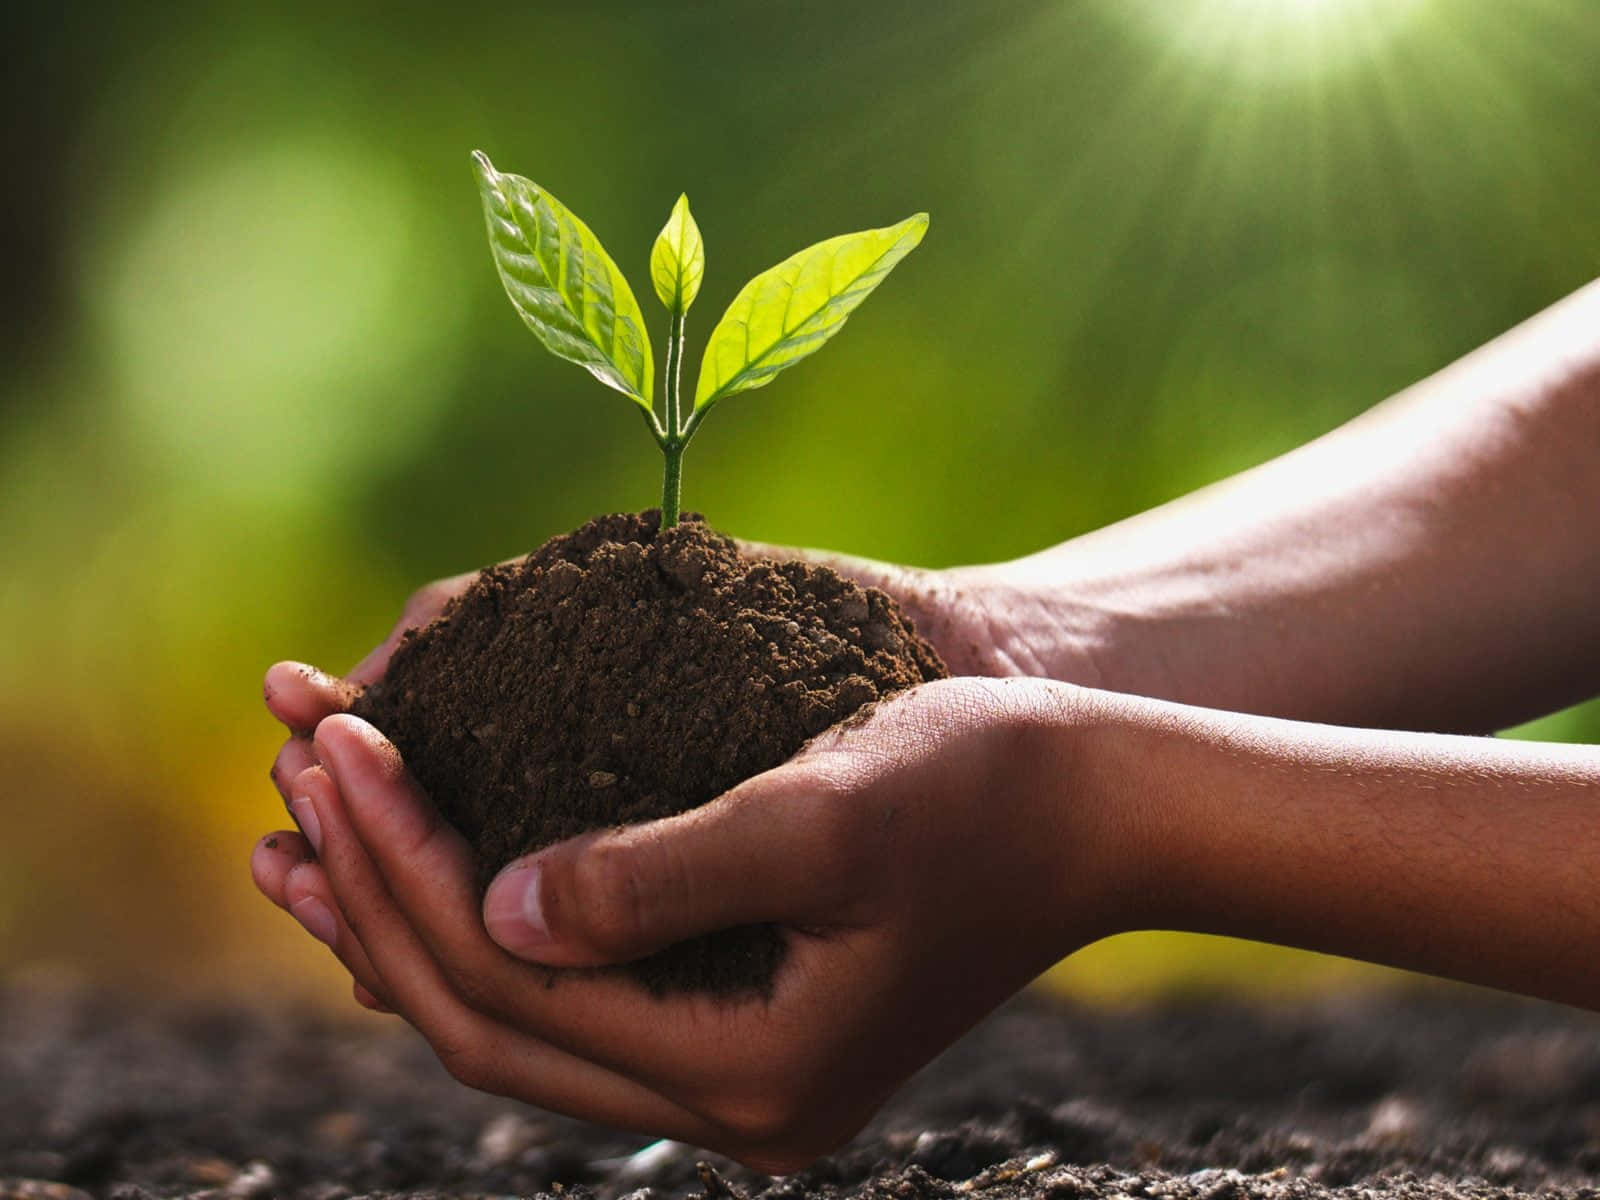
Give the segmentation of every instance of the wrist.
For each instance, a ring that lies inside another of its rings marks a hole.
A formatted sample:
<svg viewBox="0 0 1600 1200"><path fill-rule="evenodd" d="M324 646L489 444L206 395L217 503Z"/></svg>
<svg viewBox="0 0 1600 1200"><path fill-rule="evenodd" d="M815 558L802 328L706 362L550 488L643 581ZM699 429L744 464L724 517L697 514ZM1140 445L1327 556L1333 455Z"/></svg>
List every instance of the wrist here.
<svg viewBox="0 0 1600 1200"><path fill-rule="evenodd" d="M1158 922L1167 884L1168 815L1156 777L1161 767L1143 720L1144 701L1116 694L1043 679L1011 682L1021 743L1011 760L1017 793L1029 797L1038 838L1049 847L1045 881L1046 909L1056 917L1051 936L1059 958L1096 939L1152 926Z"/></svg>

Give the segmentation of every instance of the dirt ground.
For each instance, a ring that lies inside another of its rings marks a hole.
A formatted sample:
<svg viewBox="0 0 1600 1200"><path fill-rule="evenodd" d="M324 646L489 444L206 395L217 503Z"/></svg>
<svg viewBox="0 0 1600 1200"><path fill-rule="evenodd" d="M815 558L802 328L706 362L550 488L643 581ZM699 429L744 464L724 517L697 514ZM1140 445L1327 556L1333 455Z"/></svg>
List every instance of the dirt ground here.
<svg viewBox="0 0 1600 1200"><path fill-rule="evenodd" d="M459 1088L399 1022L341 1020L271 1009L158 1007L79 986L0 983L0 1200L203 1196L215 1200L534 1195L661 1200L671 1197L957 1197L1146 1200L1242 1200L1246 1197L1469 1197L1526 1193L1600 1198L1600 1018L1570 1010L1452 988L1265 1008L1198 999L1115 1013L1032 994L1003 1009L914 1080L854 1143L803 1172L776 1180L671 1144L634 1157L647 1140L587 1126Z"/></svg>

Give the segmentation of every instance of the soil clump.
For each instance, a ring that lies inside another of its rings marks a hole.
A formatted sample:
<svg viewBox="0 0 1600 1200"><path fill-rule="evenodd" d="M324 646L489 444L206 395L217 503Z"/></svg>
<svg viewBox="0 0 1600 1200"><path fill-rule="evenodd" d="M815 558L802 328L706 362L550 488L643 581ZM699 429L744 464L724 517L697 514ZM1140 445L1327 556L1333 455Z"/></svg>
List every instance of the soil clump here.
<svg viewBox="0 0 1600 1200"><path fill-rule="evenodd" d="M381 680L369 687L351 709L388 735L439 810L474 845L481 887L508 861L582 832L676 814L709 802L738 783L791 758L808 739L881 698L948 672L889 597L811 563L750 560L694 513L664 531L655 510L606 516L548 542L523 559L489 568L434 623L405 635ZM702 989L720 993L768 989L785 947L775 928L757 925L687 942L630 965L629 970L652 990Z"/></svg>

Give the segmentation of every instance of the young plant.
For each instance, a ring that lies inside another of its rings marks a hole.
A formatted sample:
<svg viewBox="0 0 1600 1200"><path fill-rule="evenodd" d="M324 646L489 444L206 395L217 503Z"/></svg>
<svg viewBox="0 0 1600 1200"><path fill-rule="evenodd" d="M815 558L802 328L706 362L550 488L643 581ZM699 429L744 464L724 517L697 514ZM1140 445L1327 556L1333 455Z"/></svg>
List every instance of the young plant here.
<svg viewBox="0 0 1600 1200"><path fill-rule="evenodd" d="M506 293L522 319L552 353L587 368L598 380L638 403L664 456L661 527L673 527L679 516L682 455L706 415L722 398L766 385L776 374L818 350L904 256L919 244L928 226L928 215L919 213L891 227L841 235L806 248L746 283L713 330L705 348L691 409L684 411L680 389L686 313L699 293L705 265L704 245L685 196L679 198L651 253L651 281L670 318L661 413L655 406L653 353L641 310L624 276L588 227L545 190L523 177L498 172L483 152L473 152L494 260Z"/></svg>

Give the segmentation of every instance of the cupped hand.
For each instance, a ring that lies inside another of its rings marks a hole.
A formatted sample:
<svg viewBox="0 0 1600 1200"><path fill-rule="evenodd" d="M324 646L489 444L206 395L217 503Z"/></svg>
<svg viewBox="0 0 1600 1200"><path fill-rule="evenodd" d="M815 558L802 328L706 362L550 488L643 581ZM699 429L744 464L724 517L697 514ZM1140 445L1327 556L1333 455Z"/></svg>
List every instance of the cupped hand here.
<svg viewBox="0 0 1600 1200"><path fill-rule="evenodd" d="M509 865L479 903L467 843L430 808L390 743L351 715L326 715L315 729L314 759L285 783L316 859L292 833L257 847L254 869L261 888L336 952L369 1000L396 1010L423 1033L450 1071L467 1084L581 1117L690 1141L770 1171L793 1169L852 1136L899 1083L1000 1001L1066 952L1117 928L1121 823L1109 804L1054 804L1046 780L1071 777L1075 707L1093 708L1094 695L1037 681L958 678L921 686L879 706L865 721L825 733L794 758L701 808L670 819L582 836ZM769 995L651 994L622 972L581 969L629 961L687 937L750 922L775 922L790 947Z"/></svg>

